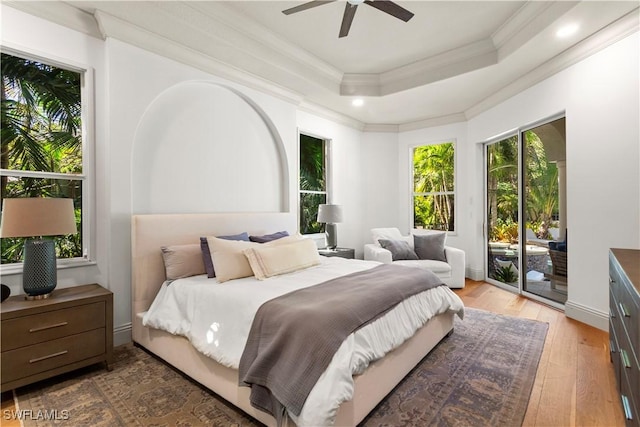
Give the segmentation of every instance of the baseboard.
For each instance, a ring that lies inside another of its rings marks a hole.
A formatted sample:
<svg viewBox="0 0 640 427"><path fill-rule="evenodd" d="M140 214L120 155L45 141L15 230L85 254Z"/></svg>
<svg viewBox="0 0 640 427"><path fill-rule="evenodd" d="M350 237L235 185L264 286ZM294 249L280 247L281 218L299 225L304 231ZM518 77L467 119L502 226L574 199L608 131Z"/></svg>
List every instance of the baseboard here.
<svg viewBox="0 0 640 427"><path fill-rule="evenodd" d="M468 267L467 267L465 272L465 276L471 280L480 281L484 280L485 276L484 275L484 270L482 269L475 269Z"/></svg>
<svg viewBox="0 0 640 427"><path fill-rule="evenodd" d="M609 327L609 314L568 300L565 304L565 315L568 317L602 330L608 331Z"/></svg>
<svg viewBox="0 0 640 427"><path fill-rule="evenodd" d="M132 326L131 322L114 328L114 346L118 346L121 345L126 344L132 341Z"/></svg>

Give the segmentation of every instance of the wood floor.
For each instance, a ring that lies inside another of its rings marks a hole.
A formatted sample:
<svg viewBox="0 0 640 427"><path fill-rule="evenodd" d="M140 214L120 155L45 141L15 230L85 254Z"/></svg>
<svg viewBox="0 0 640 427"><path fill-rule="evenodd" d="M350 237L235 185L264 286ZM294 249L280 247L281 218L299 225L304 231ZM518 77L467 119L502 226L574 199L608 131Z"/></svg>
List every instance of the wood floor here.
<svg viewBox="0 0 640 427"><path fill-rule="evenodd" d="M624 420L616 389L613 367L609 360L608 333L586 325L568 318L560 311L485 283L467 280L465 289L455 291L463 300L466 306L518 317L540 320L549 323L549 329L523 426L557 427L570 426L596 426L609 427L624 426ZM10 392L2 394L2 426L11 427L21 425L16 421L5 420L6 411L15 410Z"/></svg>

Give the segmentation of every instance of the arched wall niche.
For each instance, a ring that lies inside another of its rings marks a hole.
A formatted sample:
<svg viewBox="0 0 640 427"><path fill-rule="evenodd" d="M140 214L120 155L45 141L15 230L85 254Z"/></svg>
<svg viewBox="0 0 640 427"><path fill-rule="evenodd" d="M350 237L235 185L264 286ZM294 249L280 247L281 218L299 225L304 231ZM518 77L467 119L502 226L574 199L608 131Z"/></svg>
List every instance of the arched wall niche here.
<svg viewBox="0 0 640 427"><path fill-rule="evenodd" d="M152 101L140 120L134 139L132 161L132 214L155 213L252 212L289 212L289 183L287 157L282 139L270 118L252 99L231 87L208 81L186 81L168 88Z"/></svg>

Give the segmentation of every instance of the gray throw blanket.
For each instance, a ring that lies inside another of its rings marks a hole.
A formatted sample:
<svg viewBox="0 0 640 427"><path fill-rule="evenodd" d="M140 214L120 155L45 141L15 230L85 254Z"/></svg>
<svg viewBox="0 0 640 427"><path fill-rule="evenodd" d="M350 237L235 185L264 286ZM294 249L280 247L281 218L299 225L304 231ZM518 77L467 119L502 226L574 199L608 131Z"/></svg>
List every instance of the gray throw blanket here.
<svg viewBox="0 0 640 427"><path fill-rule="evenodd" d="M444 284L432 272L416 268L385 264L370 269L336 278L317 285L291 292L266 302L257 310L239 366L240 385L251 386L251 405L275 416L280 421L285 414L285 408L294 414L299 415L308 395L342 343L351 333L384 314L406 298Z"/></svg>

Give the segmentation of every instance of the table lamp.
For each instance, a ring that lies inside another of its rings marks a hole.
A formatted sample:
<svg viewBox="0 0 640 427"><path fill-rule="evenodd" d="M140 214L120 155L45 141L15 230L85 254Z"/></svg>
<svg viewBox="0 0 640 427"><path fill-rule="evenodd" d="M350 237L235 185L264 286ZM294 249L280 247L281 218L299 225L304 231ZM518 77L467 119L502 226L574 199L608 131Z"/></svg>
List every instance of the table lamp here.
<svg viewBox="0 0 640 427"><path fill-rule="evenodd" d="M53 239L42 239L42 236L52 236L73 234L77 232L74 209L73 200L66 198L8 198L3 201L2 219L0 233L1 237L36 237L25 240L24 248L23 287L27 299L46 299L57 285L57 273L55 247Z"/></svg>
<svg viewBox="0 0 640 427"><path fill-rule="evenodd" d="M336 223L342 222L343 218L341 205L329 204L320 204L318 211L317 222L326 224L326 232L327 248L333 250L337 249L337 228Z"/></svg>

